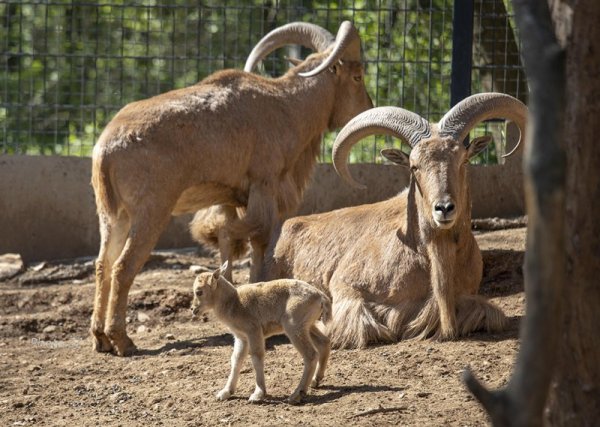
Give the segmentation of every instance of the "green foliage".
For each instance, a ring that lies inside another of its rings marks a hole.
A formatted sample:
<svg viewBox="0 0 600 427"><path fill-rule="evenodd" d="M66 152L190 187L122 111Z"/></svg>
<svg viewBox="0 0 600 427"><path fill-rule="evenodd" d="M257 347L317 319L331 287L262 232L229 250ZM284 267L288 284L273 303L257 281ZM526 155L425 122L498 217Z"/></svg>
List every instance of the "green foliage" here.
<svg viewBox="0 0 600 427"><path fill-rule="evenodd" d="M367 71L366 83L376 105L399 105L433 120L439 119L449 106L450 69L452 33L452 0L338 0L241 1L191 0L109 0L97 3L60 0L45 2L30 0L10 1L0 4L0 41L3 53L0 59L0 136L0 152L15 153L77 155L88 156L105 124L125 104L176 88L187 86L222 68L241 68L254 44L269 30L292 21L301 20L321 25L335 34L342 19L352 20L361 32ZM378 137L367 139L356 146L351 155L352 162L381 162L378 152L384 146L399 145L398 141ZM286 50L282 49L264 60L263 72L273 76L280 75L287 69ZM334 133L324 136L322 161L330 161Z"/></svg>

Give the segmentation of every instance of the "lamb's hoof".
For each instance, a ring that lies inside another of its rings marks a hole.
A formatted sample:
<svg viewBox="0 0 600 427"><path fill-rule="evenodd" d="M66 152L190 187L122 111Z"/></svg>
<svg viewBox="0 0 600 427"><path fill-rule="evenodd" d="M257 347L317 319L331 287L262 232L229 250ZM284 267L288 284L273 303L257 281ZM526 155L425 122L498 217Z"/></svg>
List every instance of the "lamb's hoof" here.
<svg viewBox="0 0 600 427"><path fill-rule="evenodd" d="M317 388L320 384L322 380L322 378L318 378L316 377L312 380L311 385L312 388Z"/></svg>
<svg viewBox="0 0 600 427"><path fill-rule="evenodd" d="M219 401L224 401L230 398L232 394L229 390L225 389L224 389L217 393L216 398Z"/></svg>
<svg viewBox="0 0 600 427"><path fill-rule="evenodd" d="M92 331L92 343L93 349L97 352L109 352L113 350L113 346L107 336L102 332L96 332Z"/></svg>
<svg viewBox="0 0 600 427"><path fill-rule="evenodd" d="M294 405L296 405L301 404L306 395L306 393L302 391L298 392L294 392L288 399L288 403Z"/></svg>
<svg viewBox="0 0 600 427"><path fill-rule="evenodd" d="M125 334L118 336L110 336L110 340L112 343L115 354L121 357L127 357L133 355L137 349L135 345L131 339Z"/></svg>
<svg viewBox="0 0 600 427"><path fill-rule="evenodd" d="M249 397L248 401L251 403L259 403L263 402L265 395L265 393L261 390L257 391L256 391Z"/></svg>

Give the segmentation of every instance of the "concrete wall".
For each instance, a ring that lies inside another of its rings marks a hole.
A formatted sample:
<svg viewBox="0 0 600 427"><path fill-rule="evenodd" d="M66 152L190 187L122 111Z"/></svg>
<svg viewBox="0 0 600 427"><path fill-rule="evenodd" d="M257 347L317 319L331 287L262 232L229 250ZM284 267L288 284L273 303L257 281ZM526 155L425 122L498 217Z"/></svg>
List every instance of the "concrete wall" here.
<svg viewBox="0 0 600 427"><path fill-rule="evenodd" d="M10 252L20 253L25 261L48 260L97 254L99 243L98 229L93 192L90 184L91 162L90 158L14 156L0 156L0 254ZM351 172L359 181L367 185L368 190L354 190L339 178L330 164L319 164L299 213L304 214L326 211L342 207L379 201L391 197L408 185L408 173L406 169L393 165L376 165L370 164L350 165ZM520 155L515 155L504 165L470 167L470 174L474 217L508 217L522 215L524 211L521 160ZM171 248L192 246L193 242L186 231L190 216L181 216L173 220L159 242L158 248Z"/></svg>

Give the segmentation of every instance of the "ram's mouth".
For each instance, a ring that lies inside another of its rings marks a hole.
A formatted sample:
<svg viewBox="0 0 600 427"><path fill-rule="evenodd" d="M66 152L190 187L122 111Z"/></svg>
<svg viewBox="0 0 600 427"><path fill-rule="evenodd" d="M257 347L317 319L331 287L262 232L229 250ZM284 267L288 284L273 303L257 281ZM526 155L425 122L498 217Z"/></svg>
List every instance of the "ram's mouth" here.
<svg viewBox="0 0 600 427"><path fill-rule="evenodd" d="M437 228L446 229L451 228L453 225L455 221L454 219L434 219L435 224L439 227Z"/></svg>

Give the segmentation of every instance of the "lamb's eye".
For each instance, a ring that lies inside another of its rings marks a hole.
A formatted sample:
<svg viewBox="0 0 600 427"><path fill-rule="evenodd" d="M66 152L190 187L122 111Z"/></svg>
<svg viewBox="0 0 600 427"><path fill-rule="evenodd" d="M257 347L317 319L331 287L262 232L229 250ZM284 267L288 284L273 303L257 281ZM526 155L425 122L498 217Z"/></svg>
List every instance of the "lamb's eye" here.
<svg viewBox="0 0 600 427"><path fill-rule="evenodd" d="M197 290L196 291L196 295L199 297L201 297L203 292L201 292L203 291L199 289Z"/></svg>

